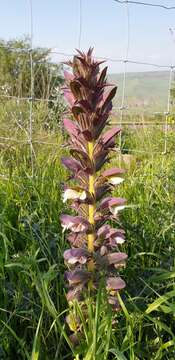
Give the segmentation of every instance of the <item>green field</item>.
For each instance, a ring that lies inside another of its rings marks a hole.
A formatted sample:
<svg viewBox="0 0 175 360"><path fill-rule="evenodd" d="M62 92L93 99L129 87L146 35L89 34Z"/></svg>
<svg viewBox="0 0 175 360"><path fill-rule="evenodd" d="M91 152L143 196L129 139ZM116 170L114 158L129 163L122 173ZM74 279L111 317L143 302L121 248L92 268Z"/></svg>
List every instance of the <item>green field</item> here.
<svg viewBox="0 0 175 360"><path fill-rule="evenodd" d="M159 112L166 111L167 105L168 92L169 82L169 71L151 71L147 72L142 72L126 73L126 98L125 102L129 107L135 111L139 112ZM123 79L123 74L111 74L109 77L110 80L118 85L118 92L115 105L120 106L121 100L122 89Z"/></svg>

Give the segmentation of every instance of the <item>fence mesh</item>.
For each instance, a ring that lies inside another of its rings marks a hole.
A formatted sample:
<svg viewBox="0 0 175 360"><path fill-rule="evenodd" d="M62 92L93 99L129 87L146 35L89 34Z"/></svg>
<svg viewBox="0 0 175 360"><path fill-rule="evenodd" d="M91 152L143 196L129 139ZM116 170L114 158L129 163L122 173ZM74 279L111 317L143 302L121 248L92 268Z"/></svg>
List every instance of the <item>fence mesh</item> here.
<svg viewBox="0 0 175 360"><path fill-rule="evenodd" d="M56 147L59 152L60 147L60 143L54 128L53 124L57 124L57 128L60 132L61 121L61 117L64 111L65 107L61 92L61 77L58 84L58 70L62 63L70 58L74 55L72 52L68 53L63 52L58 49L51 50L43 49L36 50L34 46L33 17L32 0L30 0L30 9L29 13L30 21L30 41L28 47L0 45L0 52L5 51L10 56L14 54L18 68L18 75L15 82L9 87L7 82L2 80L0 85L1 113L0 147L2 151L10 152L12 149L23 146L29 149L30 157L30 164L31 176L34 176L34 164L36 156L36 146L46 146ZM140 62L135 59L131 59L129 55L130 45L130 6L137 5L155 7L160 7L166 11L175 11L175 6L167 6L163 4L157 4L125 0L127 1L111 0L122 6L126 16L127 38L125 56L124 58L112 58L100 55L95 57L99 59L104 60L109 64L114 62L123 64L123 71L120 86L120 96L117 105L114 106L111 116L111 124L117 124L126 131L137 132L139 137L139 131L145 132L150 139L151 144L152 127L156 127L158 132L160 132L160 144L144 148L141 143L132 148L126 147L121 134L119 142L118 154L123 152L141 154L168 154L169 130L174 129L175 124L170 121L172 112L171 95L172 84L174 79L175 65L174 63L164 65L150 62ZM167 83L167 99L164 110L155 116L155 112L150 113L148 120L143 112L138 115L127 101L127 92L128 68L130 64L135 65L143 65L150 69L156 69L165 70L169 72ZM78 47L82 49L83 7L83 0L77 0L79 3L79 12L78 16L79 26ZM60 65L54 63L52 58L56 54L60 59ZM2 178L7 179L7 174L1 174ZM171 29L171 35L174 36L173 30ZM12 125L9 126L9 118ZM37 55L41 53L41 57Z"/></svg>

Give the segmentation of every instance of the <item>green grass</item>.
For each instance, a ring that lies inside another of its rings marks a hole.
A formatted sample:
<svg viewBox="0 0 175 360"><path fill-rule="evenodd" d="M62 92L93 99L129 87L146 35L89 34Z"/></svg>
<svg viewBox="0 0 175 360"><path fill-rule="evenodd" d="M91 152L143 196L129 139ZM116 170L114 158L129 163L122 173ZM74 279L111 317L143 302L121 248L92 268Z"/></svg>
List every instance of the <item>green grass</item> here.
<svg viewBox="0 0 175 360"><path fill-rule="evenodd" d="M65 321L68 310L65 294L63 252L67 245L61 231L59 215L65 211L61 196L63 184L67 176L60 162L60 155L66 151L62 146L63 140L59 134L47 133L47 145L35 144L34 178L31 177L30 151L28 145L14 144L1 147L0 162L0 236L1 240L0 261L0 359L5 360L19 359L42 360L61 360L65 359L88 360L175 360L175 324L174 320L175 308L175 266L174 262L175 220L174 210L175 206L174 188L175 180L175 167L174 154L175 136L173 131L168 132L168 153L163 156L164 132L156 128L124 131L122 140L125 154L135 149L147 150L149 154L140 153L135 155L126 175L126 180L115 193L125 197L131 206L123 212L121 221L126 231L127 242L122 249L128 253L128 263L122 274L127 284L126 290L122 292L119 300L122 310L116 314L112 324L111 310L106 304L105 293L99 291L95 304L88 303L88 322L84 320L84 315L78 304L73 305L82 322L82 335L78 349L73 348L69 339L69 331ZM44 134L41 130L35 134L36 138L42 138ZM113 156L113 162L117 163L118 159ZM56 141L57 146L49 145Z"/></svg>

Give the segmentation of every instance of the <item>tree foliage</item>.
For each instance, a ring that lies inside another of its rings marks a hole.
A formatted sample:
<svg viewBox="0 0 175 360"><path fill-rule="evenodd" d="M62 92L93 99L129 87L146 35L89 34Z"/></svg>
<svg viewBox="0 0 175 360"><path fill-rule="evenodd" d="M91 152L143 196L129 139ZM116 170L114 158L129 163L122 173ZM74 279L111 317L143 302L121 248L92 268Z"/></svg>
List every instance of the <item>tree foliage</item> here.
<svg viewBox="0 0 175 360"><path fill-rule="evenodd" d="M60 65L52 62L50 56L50 49L36 48L30 50L30 42L28 38L21 40L12 40L8 41L0 40L0 94L5 95L21 97L29 97L32 95L31 88L31 83L33 80L33 94L34 98L42 99L47 99L54 96L55 90L63 81L60 70L61 70ZM30 71L32 66L32 72Z"/></svg>

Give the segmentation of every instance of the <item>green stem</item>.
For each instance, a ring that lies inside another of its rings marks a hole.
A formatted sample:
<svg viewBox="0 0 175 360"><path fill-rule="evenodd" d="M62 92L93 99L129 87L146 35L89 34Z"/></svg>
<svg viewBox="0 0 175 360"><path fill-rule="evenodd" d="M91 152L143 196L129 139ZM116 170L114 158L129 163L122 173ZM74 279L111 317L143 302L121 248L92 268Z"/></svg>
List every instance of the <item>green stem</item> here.
<svg viewBox="0 0 175 360"><path fill-rule="evenodd" d="M88 235L88 248L89 252L93 252L94 250L94 245L95 235L93 231L92 233ZM93 225L94 225L94 219L95 205L93 204L94 205L89 205L88 214L89 212L89 217L88 219L90 224ZM93 195L95 194L95 190L94 185L95 179L94 175L89 175L89 192ZM92 161L93 160L93 156L94 144L93 142L88 142L88 151L89 157ZM88 264L91 266L89 266L91 269L92 264Z"/></svg>

